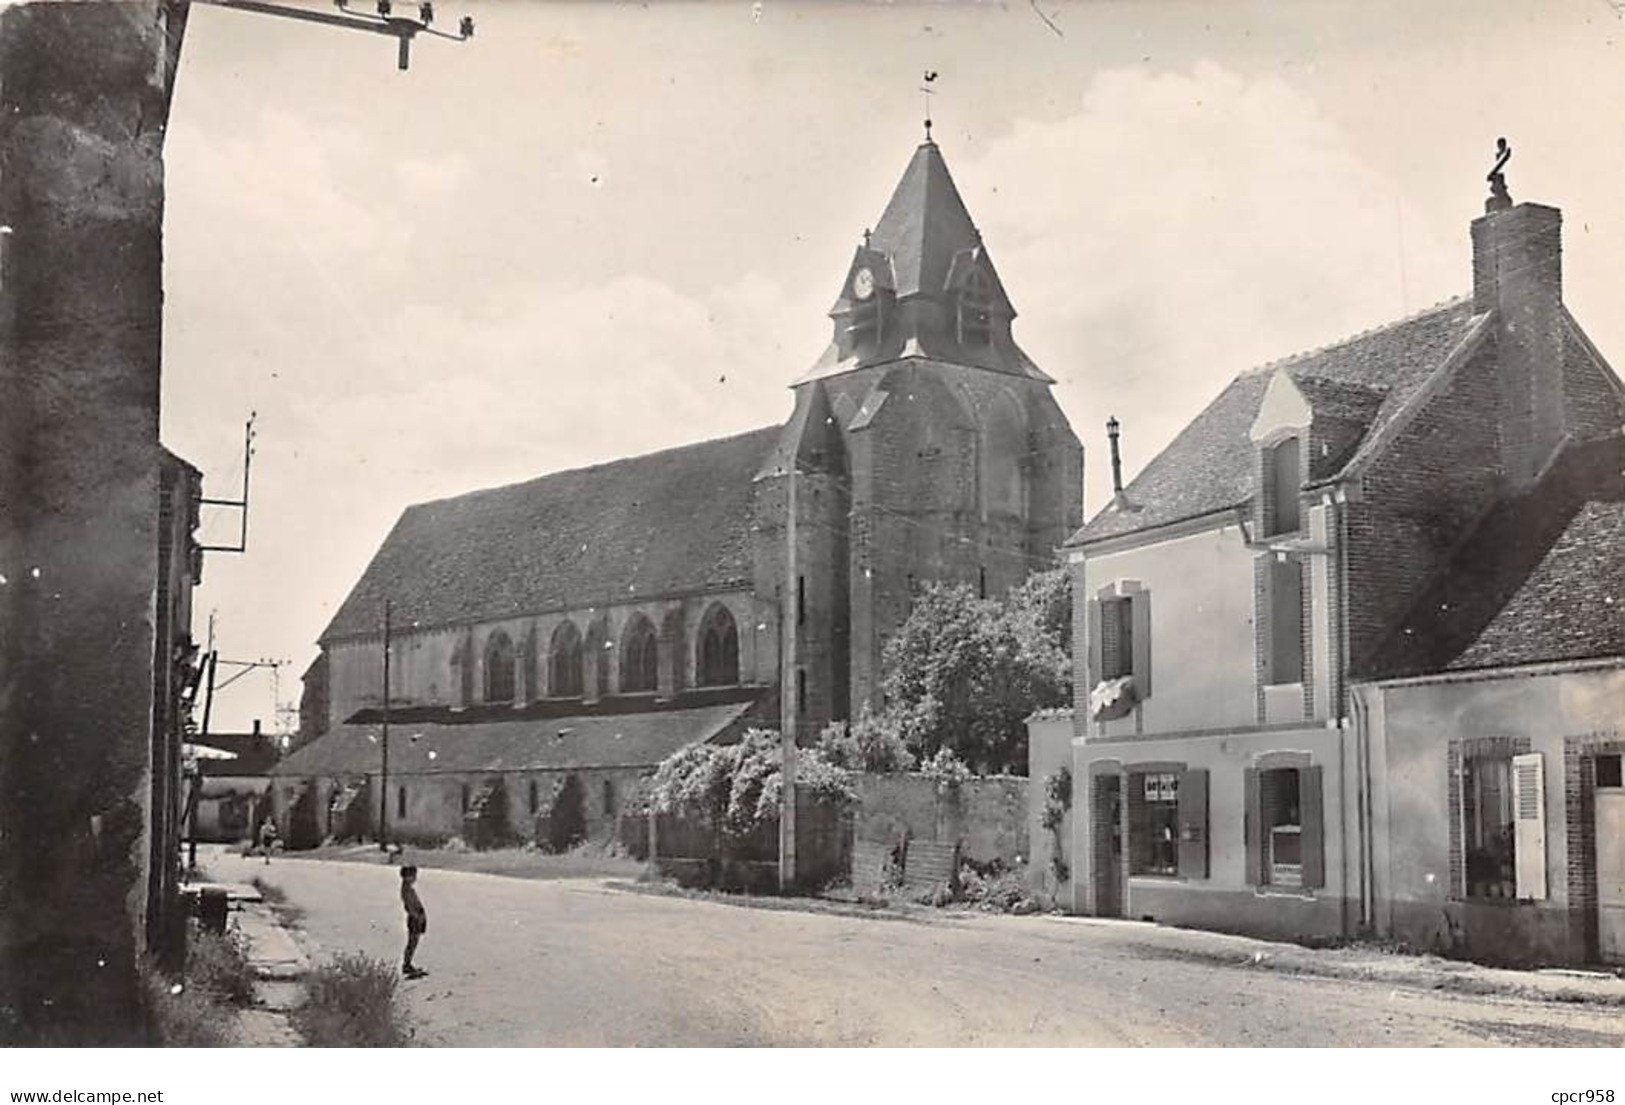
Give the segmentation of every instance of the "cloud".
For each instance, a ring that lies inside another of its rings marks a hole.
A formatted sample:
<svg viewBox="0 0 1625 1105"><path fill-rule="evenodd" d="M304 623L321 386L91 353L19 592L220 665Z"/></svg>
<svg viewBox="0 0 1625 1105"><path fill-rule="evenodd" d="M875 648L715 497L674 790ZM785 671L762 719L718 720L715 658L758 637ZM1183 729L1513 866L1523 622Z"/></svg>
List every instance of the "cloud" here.
<svg viewBox="0 0 1625 1105"><path fill-rule="evenodd" d="M1136 472L1239 371L1399 317L1468 287L1470 264L1457 245L1435 241L1392 181L1362 162L1346 135L1306 95L1275 77L1246 79L1210 61L1160 76L1140 69L1107 69L1095 77L1075 112L1055 122L1022 121L955 172L1019 311L1018 338L1060 384L1059 396L1087 447L1102 445L1101 424L1110 412L1123 419L1127 470ZM1092 514L1109 492L1102 449L1091 455L1087 501Z"/></svg>

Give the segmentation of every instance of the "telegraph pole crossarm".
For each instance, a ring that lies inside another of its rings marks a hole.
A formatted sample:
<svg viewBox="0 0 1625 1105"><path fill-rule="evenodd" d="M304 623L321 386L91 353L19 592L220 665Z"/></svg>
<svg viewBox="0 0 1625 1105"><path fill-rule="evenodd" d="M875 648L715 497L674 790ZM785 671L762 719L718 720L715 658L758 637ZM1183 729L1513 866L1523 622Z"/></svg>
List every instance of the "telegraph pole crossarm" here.
<svg viewBox="0 0 1625 1105"><path fill-rule="evenodd" d="M398 68L405 71L409 66L410 43L419 33L456 41L466 41L474 36L474 22L471 16L463 16L458 25L458 34L432 29L435 14L432 1L416 4L416 17L394 15L393 0L376 0L376 14L351 9L347 0L334 0L340 15L259 0L196 0L214 6L291 19L344 29L363 31L395 37L398 41Z"/></svg>

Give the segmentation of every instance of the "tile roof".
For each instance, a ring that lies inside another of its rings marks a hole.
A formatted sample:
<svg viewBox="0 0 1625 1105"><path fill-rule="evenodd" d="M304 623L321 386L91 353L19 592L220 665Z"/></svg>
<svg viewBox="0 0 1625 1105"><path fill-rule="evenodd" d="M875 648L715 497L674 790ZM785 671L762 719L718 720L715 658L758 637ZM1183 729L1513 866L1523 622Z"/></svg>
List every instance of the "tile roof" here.
<svg viewBox="0 0 1625 1105"><path fill-rule="evenodd" d="M1536 486L1497 505L1459 547L1392 634L1369 657L1357 658L1352 673L1358 678L1388 678L1450 670L1464 670L1625 655L1625 447L1618 436L1569 447Z"/></svg>
<svg viewBox="0 0 1625 1105"><path fill-rule="evenodd" d="M390 775L581 769L596 767L650 768L683 746L728 735L753 706L746 702L643 713L569 717L546 720L489 721L464 724L405 724L391 726ZM339 776L377 772L381 761L377 726L350 724L340 726L289 755L271 770L278 777Z"/></svg>
<svg viewBox="0 0 1625 1105"><path fill-rule="evenodd" d="M776 425L747 433L550 475L530 481L411 506L402 515L323 634L321 641L379 632L385 597L391 600L396 624L447 625L644 596L701 590L746 582L751 572L752 477L774 446L781 429Z"/></svg>
<svg viewBox="0 0 1625 1105"><path fill-rule="evenodd" d="M1248 435L1273 372L1285 370L1319 416L1339 425L1339 471L1357 463L1386 429L1394 424L1408 402L1472 331L1477 320L1468 301L1451 301L1412 317L1328 347L1254 369L1237 377L1142 470L1126 488L1127 507L1109 504L1071 538L1069 544L1077 545L1144 530L1248 503L1254 491L1255 448Z"/></svg>

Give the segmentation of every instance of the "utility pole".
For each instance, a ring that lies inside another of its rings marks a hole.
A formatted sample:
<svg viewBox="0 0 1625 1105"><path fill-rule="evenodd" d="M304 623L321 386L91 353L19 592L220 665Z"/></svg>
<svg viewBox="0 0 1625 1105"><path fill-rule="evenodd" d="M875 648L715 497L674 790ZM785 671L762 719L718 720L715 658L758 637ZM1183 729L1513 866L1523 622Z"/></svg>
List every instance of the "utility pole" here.
<svg viewBox="0 0 1625 1105"><path fill-rule="evenodd" d="M380 825L380 849L387 851L389 843L388 828L389 717L390 712L391 640L391 601L386 598L384 606L383 647L383 698L381 730Z"/></svg>
<svg viewBox="0 0 1625 1105"><path fill-rule="evenodd" d="M796 804L797 733L799 725L799 624L803 602L797 563L797 458L792 452L787 479L786 549L786 579L783 619L785 639L783 670L781 678L781 796L779 851L779 882L781 893L787 893L793 888L796 874Z"/></svg>

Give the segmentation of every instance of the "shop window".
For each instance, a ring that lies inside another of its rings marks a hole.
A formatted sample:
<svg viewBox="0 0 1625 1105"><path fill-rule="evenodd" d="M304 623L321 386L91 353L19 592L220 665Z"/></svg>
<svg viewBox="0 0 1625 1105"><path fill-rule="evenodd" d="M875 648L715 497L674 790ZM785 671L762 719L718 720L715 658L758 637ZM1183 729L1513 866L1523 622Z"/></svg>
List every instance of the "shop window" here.
<svg viewBox="0 0 1625 1105"><path fill-rule="evenodd" d="M1178 800L1179 774L1175 772L1151 772L1130 775L1131 792L1140 800L1131 804L1130 843L1130 874L1173 875L1178 874Z"/></svg>
<svg viewBox="0 0 1625 1105"><path fill-rule="evenodd" d="M1209 856L1207 814L1208 772L1203 769L1185 769L1177 765L1159 765L1129 772L1127 779L1128 848L1129 872L1134 875L1207 878Z"/></svg>

